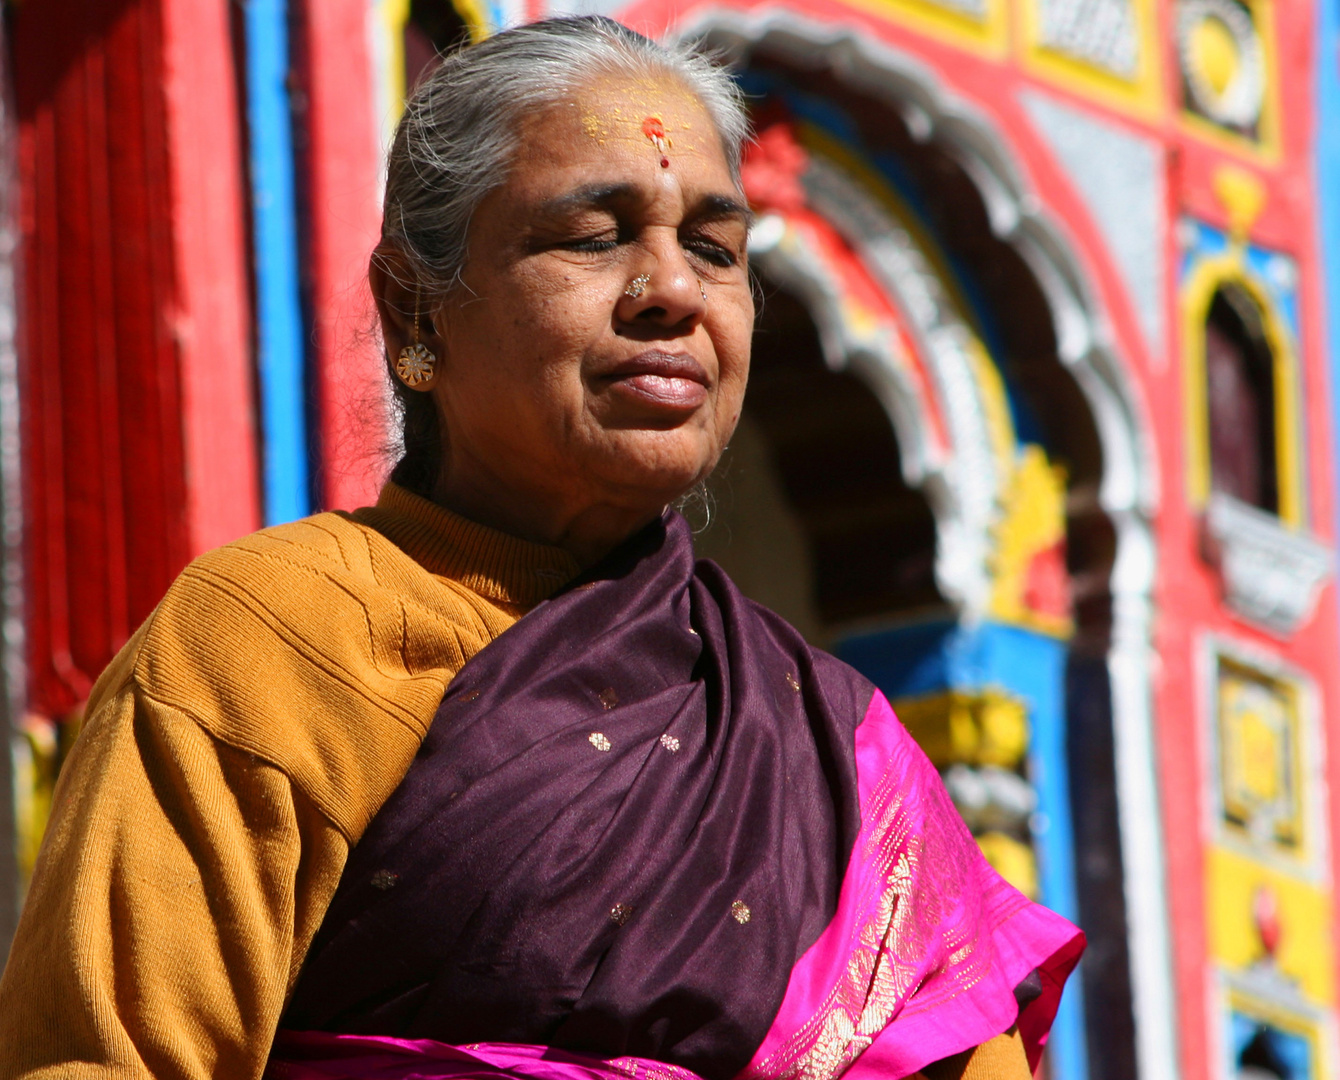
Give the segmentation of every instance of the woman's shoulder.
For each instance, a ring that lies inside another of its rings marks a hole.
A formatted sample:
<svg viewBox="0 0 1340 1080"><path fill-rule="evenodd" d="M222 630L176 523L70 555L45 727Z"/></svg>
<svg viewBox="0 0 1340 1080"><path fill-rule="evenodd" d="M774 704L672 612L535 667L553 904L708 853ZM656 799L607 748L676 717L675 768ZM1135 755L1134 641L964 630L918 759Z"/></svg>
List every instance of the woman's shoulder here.
<svg viewBox="0 0 1340 1080"><path fill-rule="evenodd" d="M468 593L426 571L374 529L343 513L325 513L251 534L197 558L185 570L109 672L110 684L95 686L95 697L126 688L154 706L188 716L216 739L281 768L321 806L347 805L343 791L368 791L370 798L338 812L352 832L365 825L363 805L380 805L371 794L394 786L423 738L451 678L490 636Z"/></svg>
<svg viewBox="0 0 1340 1080"><path fill-rule="evenodd" d="M162 645L179 636L213 643L207 658L215 663L222 648L244 652L265 646L278 647L332 672L329 663L409 670L423 667L429 659L406 649L421 638L436 645L437 639L488 635L488 631L468 591L429 572L375 528L344 512L328 512L258 531L196 557L176 579L148 623L147 644Z"/></svg>
<svg viewBox="0 0 1340 1080"><path fill-rule="evenodd" d="M331 511L263 529L205 553L193 560L174 584L167 597L226 582L278 607L303 594L303 587L314 579L338 581L342 588L371 596L383 591L452 615L454 605L442 596L441 582L358 512Z"/></svg>

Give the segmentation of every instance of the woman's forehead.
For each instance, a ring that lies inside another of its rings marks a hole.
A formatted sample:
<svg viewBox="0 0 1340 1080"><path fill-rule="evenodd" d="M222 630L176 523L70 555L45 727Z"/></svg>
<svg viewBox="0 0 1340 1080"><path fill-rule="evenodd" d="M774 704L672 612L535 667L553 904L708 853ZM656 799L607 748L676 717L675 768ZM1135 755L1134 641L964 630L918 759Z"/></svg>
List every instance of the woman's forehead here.
<svg viewBox="0 0 1340 1080"><path fill-rule="evenodd" d="M577 118L582 137L599 145L626 140L647 146L649 152L702 151L704 144L714 146L718 141L713 123L701 100L673 76L645 76L609 75L596 78L576 92L565 108Z"/></svg>
<svg viewBox="0 0 1340 1080"><path fill-rule="evenodd" d="M536 207L552 202L566 202L571 189L579 187L639 188L641 201L654 202L669 193L695 201L714 192L728 199L737 192L715 124L700 99L675 78L612 76L592 80L566 99L522 119L519 144L506 185L490 201L518 203Z"/></svg>

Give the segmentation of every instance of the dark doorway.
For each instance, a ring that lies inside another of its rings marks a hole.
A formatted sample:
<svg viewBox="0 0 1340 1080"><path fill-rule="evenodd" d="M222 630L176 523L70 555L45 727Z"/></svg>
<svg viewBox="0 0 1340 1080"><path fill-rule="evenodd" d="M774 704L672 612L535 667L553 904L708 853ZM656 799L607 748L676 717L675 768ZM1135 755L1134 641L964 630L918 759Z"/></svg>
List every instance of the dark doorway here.
<svg viewBox="0 0 1340 1080"><path fill-rule="evenodd" d="M404 27L404 39L406 94L412 91L423 76L435 68L441 56L470 41L469 28L450 0L412 0L409 17Z"/></svg>
<svg viewBox="0 0 1340 1080"><path fill-rule="evenodd" d="M1241 290L1228 285L1215 293L1206 321L1205 334L1207 397L1212 489L1274 514L1279 512L1278 475L1276 453L1274 358L1265 335L1261 314L1254 301Z"/></svg>

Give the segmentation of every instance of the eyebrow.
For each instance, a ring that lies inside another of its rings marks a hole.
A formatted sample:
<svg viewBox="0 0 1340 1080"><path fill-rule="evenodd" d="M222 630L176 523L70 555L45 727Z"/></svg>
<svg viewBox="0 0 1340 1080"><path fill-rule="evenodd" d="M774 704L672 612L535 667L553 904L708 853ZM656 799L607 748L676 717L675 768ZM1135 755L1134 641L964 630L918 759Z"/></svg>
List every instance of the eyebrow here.
<svg viewBox="0 0 1340 1080"><path fill-rule="evenodd" d="M570 192L545 200L538 208L542 215L557 216L593 208L603 208L619 203L637 201L642 195L636 184L626 183L595 183L582 186Z"/></svg>
<svg viewBox="0 0 1340 1080"><path fill-rule="evenodd" d="M643 200L644 192L638 185L626 182L589 184L542 202L538 209L543 216L560 216L589 209L603 209L623 203L635 203ZM752 224L754 216L746 204L734 197L718 194L709 194L700 199L686 217L695 220L712 220L737 219L747 226Z"/></svg>
<svg viewBox="0 0 1340 1080"><path fill-rule="evenodd" d="M699 202L693 217L699 220L708 220L737 219L747 226L753 225L754 216L747 204L733 197L714 194L706 196Z"/></svg>

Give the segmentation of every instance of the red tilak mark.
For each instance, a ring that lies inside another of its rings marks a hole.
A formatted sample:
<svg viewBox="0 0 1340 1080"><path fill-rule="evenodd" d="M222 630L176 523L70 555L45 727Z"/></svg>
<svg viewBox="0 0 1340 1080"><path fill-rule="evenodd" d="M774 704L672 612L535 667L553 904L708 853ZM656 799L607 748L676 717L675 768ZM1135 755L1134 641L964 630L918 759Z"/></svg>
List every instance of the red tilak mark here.
<svg viewBox="0 0 1340 1080"><path fill-rule="evenodd" d="M643 133L661 154L660 164L662 168L669 168L669 160L666 154L672 143L666 136L663 121L658 117L653 116L645 118L642 124Z"/></svg>

